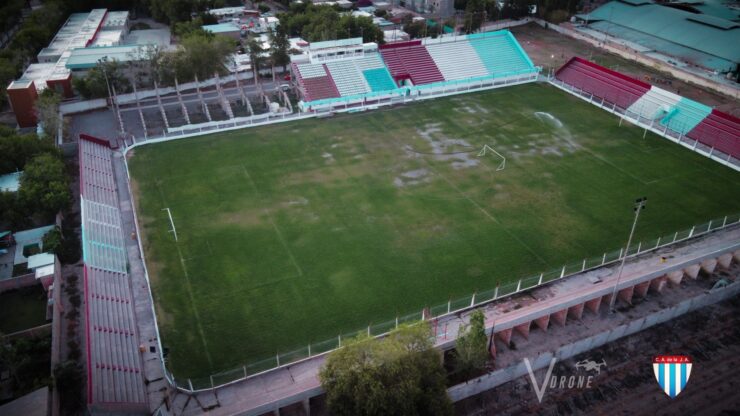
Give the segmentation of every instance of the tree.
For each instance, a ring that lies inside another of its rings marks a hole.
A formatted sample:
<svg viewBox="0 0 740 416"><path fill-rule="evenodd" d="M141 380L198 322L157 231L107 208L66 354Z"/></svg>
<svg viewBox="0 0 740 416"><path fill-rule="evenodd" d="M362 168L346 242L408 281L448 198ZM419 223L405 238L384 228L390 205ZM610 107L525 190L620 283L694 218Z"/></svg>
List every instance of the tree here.
<svg viewBox="0 0 740 416"><path fill-rule="evenodd" d="M345 39L351 37L362 37L364 42L375 42L380 44L384 43L382 30L372 22L371 17L356 17L349 14L340 15L333 7L325 5L316 6L310 3L306 2L301 4L292 3L289 12L279 14L280 24L289 36L299 36L310 42L340 39Z"/></svg>
<svg viewBox="0 0 740 416"><path fill-rule="evenodd" d="M71 196L64 164L57 156L49 153L45 153L31 159L26 165L20 180L19 198L25 207L37 213L50 217L54 215L59 211L68 207L71 201Z"/></svg>
<svg viewBox="0 0 740 416"><path fill-rule="evenodd" d="M279 26L278 26L277 30L269 32L271 48L270 50L272 63L277 66L282 66L284 72L286 67L290 62L290 57L288 53L290 46L290 42L286 31Z"/></svg>
<svg viewBox="0 0 740 416"><path fill-rule="evenodd" d="M247 42L247 49L255 78L255 83L259 77L259 69L264 58L262 55L265 51L259 38L250 38Z"/></svg>
<svg viewBox="0 0 740 416"><path fill-rule="evenodd" d="M82 368L77 361L68 360L56 365L53 372L54 386L59 393L62 408L69 414L75 414L81 410L84 404L81 395L83 388L84 377Z"/></svg>
<svg viewBox="0 0 740 416"><path fill-rule="evenodd" d="M49 231L43 236L42 241L42 247L44 252L50 252L56 254L61 251L63 243L61 231L59 227L55 227Z"/></svg>
<svg viewBox="0 0 740 416"><path fill-rule="evenodd" d="M15 130L6 126L0 126L0 160L0 175L15 172L22 171L30 159L38 155L44 153L59 154L51 138L40 139L34 134L17 135Z"/></svg>
<svg viewBox="0 0 740 416"><path fill-rule="evenodd" d="M180 37L186 36L194 32L205 32L202 27L204 24L202 17L199 16L194 19L182 22L178 22L174 23L172 33L177 36Z"/></svg>
<svg viewBox="0 0 740 416"><path fill-rule="evenodd" d="M478 31L486 19L486 0L468 0L465 11L465 29L466 33L472 33Z"/></svg>
<svg viewBox="0 0 740 416"><path fill-rule="evenodd" d="M456 370L463 374L470 374L481 370L485 368L489 355L487 347L488 340L485 331L484 314L479 310L475 310L470 316L470 321L469 325L463 325L458 334L455 351L455 358Z"/></svg>
<svg viewBox="0 0 740 416"><path fill-rule="evenodd" d="M101 98L107 98L109 93L109 85L112 93L120 94L132 91L131 82L125 74L123 65L118 60L108 60L107 57L100 60L96 66L88 71L87 75L83 78L73 78L73 86L84 99Z"/></svg>
<svg viewBox="0 0 740 416"><path fill-rule="evenodd" d="M34 104L35 108L35 112L38 120L41 124L43 128L43 132L46 137L53 138L57 136L59 128L62 127L63 122L59 110L59 105L61 101L61 96L51 88L46 88L40 95Z"/></svg>
<svg viewBox="0 0 740 416"><path fill-rule="evenodd" d="M226 70L225 64L228 57L234 52L235 48L234 41L227 37L219 35L214 35L200 31L196 31L187 35L182 39L181 46L174 54L172 58L175 68L175 74L179 81L189 81L194 80L196 76L201 80L213 77L214 73L224 74Z"/></svg>
<svg viewBox="0 0 740 416"><path fill-rule="evenodd" d="M342 348L331 353L319 375L322 385L327 395L327 403L331 413L337 415L448 415L452 413L452 407L446 392L446 376L441 364L441 353L433 347L429 324L425 322L416 325L402 327L380 340L362 336L345 344Z"/></svg>

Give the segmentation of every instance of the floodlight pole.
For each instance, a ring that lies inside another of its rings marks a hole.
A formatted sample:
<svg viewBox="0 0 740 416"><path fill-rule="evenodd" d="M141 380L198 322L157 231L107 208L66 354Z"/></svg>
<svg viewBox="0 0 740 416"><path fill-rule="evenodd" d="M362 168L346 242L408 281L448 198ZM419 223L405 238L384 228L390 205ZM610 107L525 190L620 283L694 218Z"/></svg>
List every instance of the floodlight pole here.
<svg viewBox="0 0 740 416"><path fill-rule="evenodd" d="M612 295L610 301L609 311L612 313L615 311L615 305L618 287L623 271L629 249L639 217L640 212L645 207L647 199L646 197L636 199L634 208L635 216L628 240L626 250L625 248L620 267L618 273L616 282L614 286Z"/></svg>

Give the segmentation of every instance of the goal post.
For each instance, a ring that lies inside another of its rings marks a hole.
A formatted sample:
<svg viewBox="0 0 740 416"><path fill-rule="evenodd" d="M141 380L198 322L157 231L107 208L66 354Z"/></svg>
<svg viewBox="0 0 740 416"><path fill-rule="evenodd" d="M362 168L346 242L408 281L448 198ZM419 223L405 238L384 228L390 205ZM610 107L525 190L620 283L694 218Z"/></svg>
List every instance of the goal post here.
<svg viewBox="0 0 740 416"><path fill-rule="evenodd" d="M501 159L501 163L497 167L496 171L500 171L505 169L506 159L505 157L490 146L486 144L481 149L477 156L480 157L484 156L491 153L496 155L497 156Z"/></svg>

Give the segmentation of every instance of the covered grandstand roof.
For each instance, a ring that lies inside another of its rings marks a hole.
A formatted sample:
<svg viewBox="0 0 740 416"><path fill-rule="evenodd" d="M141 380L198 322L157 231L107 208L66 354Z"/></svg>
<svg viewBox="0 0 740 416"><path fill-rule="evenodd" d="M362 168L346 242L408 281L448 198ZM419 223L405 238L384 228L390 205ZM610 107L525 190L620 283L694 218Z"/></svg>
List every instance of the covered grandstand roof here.
<svg viewBox="0 0 740 416"><path fill-rule="evenodd" d="M691 63L722 72L733 70L740 60L740 45L737 41L740 37L740 23L713 15L695 13L642 0L620 0L607 3L587 15L580 15L579 18L586 21L592 28Z"/></svg>

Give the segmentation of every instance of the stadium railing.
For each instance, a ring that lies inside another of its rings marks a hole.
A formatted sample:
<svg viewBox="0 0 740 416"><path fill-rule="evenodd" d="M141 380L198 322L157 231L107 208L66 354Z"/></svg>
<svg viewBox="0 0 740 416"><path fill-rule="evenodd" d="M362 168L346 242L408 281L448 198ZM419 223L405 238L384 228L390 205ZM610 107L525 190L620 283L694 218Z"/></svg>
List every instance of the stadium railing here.
<svg viewBox="0 0 740 416"><path fill-rule="evenodd" d="M360 336L383 337L400 325L424 320L433 321L447 318L501 299L597 268L617 263L625 257L630 258L650 252L677 243L682 242L733 226L740 223L740 214L719 218L652 239L634 243L628 247L603 253L602 255L584 259L508 283L447 301L436 305L424 307L422 310L379 323L370 324L364 328L338 335L334 338L307 344L299 348L246 364L240 367L199 378L177 379L165 368L165 373L171 384L181 391L191 393L216 389L252 378L271 371L293 365L312 358L329 353L341 347L344 341ZM435 329L434 337L446 336Z"/></svg>
<svg viewBox="0 0 740 416"><path fill-rule="evenodd" d="M671 125L681 131L674 130L666 124L662 124L659 120L653 119L631 111L605 99L562 81L550 75L547 80L551 84L605 110L619 116L644 129L652 132L727 166L735 170L740 171L740 160L732 155L723 152L714 147L710 147L698 140L692 139L682 132L686 129L679 123L675 123Z"/></svg>

